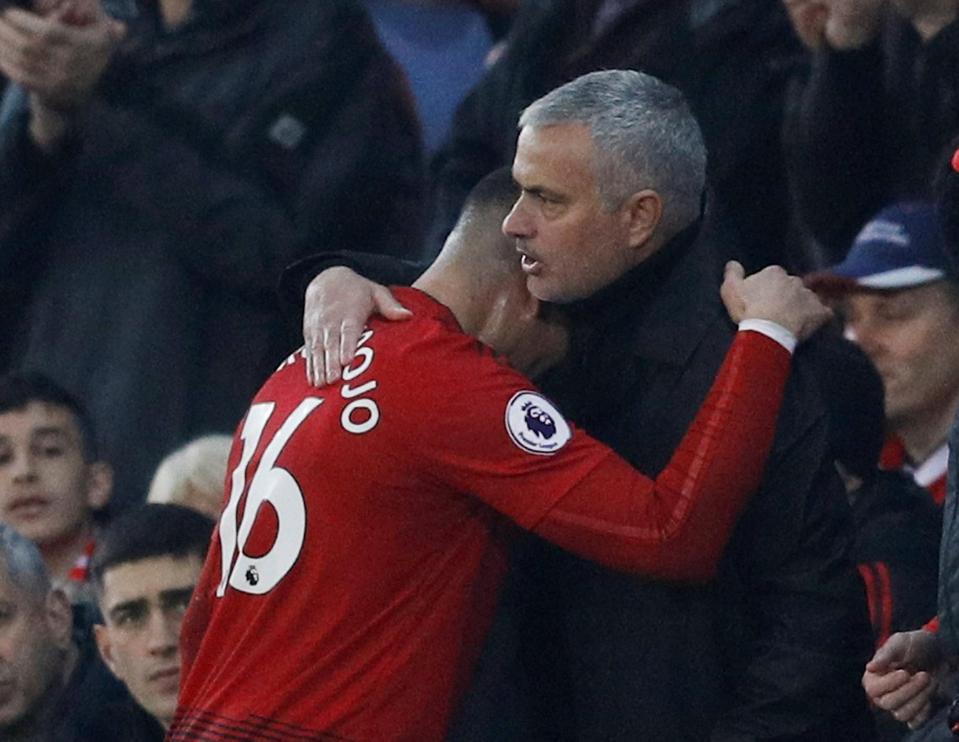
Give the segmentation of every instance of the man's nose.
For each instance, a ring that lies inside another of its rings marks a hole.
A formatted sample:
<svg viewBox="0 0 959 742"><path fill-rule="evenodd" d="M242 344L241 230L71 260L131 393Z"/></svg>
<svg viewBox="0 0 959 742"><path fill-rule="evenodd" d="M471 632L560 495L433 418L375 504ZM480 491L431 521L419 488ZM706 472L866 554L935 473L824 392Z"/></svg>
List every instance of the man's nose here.
<svg viewBox="0 0 959 742"><path fill-rule="evenodd" d="M502 230L505 235L515 238L525 238L531 236L531 223L526 214L522 195L504 219L502 226Z"/></svg>
<svg viewBox="0 0 959 742"><path fill-rule="evenodd" d="M35 480L37 476L37 469L35 457L28 452L17 454L14 455L12 473L14 481L19 482L26 482Z"/></svg>
<svg viewBox="0 0 959 742"><path fill-rule="evenodd" d="M148 633L147 643L149 652L154 655L168 655L176 650L178 646L180 628L182 623L182 617L175 617L162 610L156 610L151 613L147 629Z"/></svg>

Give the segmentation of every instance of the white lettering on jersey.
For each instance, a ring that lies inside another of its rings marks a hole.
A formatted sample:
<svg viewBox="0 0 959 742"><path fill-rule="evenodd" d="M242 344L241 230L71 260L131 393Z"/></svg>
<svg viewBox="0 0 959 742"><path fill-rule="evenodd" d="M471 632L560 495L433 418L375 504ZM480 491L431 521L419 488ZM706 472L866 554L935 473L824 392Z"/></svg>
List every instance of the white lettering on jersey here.
<svg viewBox="0 0 959 742"><path fill-rule="evenodd" d="M374 399L361 396L373 392L377 386L376 380L371 379L354 388L349 384L369 370L372 365L375 354L373 349L364 346L373 335L373 330L366 330L360 337L354 363L358 360L360 364L344 369L343 376L344 383L341 387L341 396L347 400L352 400L343 409L341 415L341 426L348 432L357 435L367 433L375 428L380 418L380 411Z"/></svg>

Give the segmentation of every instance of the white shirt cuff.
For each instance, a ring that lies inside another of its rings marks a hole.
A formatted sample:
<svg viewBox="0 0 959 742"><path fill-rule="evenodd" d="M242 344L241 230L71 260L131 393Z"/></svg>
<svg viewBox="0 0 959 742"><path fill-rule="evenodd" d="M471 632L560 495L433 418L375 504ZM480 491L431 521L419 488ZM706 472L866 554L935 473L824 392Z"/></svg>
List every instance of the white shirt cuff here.
<svg viewBox="0 0 959 742"><path fill-rule="evenodd" d="M798 342L797 338L791 331L779 324L768 320L751 318L742 320L737 328L741 331L751 330L757 332L766 336L783 346L791 355L794 351Z"/></svg>

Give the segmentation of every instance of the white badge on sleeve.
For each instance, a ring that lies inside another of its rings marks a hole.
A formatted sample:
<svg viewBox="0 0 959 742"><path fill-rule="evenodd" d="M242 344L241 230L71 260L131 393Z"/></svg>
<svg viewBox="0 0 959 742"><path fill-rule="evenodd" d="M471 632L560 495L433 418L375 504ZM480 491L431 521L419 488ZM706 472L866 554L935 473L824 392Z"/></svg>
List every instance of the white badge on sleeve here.
<svg viewBox="0 0 959 742"><path fill-rule="evenodd" d="M507 405L505 419L506 428L513 442L520 448L533 454L550 455L555 453L565 446L571 437L571 430L568 424L553 404L539 393L528 391L515 393Z"/></svg>

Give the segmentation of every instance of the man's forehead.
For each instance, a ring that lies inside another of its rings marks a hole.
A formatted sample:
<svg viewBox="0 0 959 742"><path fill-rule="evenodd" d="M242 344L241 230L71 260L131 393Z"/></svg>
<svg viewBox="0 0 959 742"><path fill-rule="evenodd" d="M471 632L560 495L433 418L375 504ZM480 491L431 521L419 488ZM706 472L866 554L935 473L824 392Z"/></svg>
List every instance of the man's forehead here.
<svg viewBox="0 0 959 742"><path fill-rule="evenodd" d="M548 179L562 182L570 178L592 177L593 143L588 127L583 124L571 123L548 126L528 126L521 129L512 166L513 177L522 186L528 185L526 180Z"/></svg>
<svg viewBox="0 0 959 742"><path fill-rule="evenodd" d="M75 417L71 411L59 405L38 401L34 401L22 408L0 412L0 437L47 435L62 435L72 440L79 441L80 433Z"/></svg>
<svg viewBox="0 0 959 742"><path fill-rule="evenodd" d="M946 288L943 282L934 282L926 284L892 289L880 289L864 288L851 290L845 295L844 300L860 303L889 304L934 305L940 302L944 304L947 300Z"/></svg>
<svg viewBox="0 0 959 742"><path fill-rule="evenodd" d="M154 601L164 592L192 588L196 583L202 564L200 557L196 555L175 556L163 555L117 564L107 568L103 575L103 606L106 611L120 604L143 600Z"/></svg>

